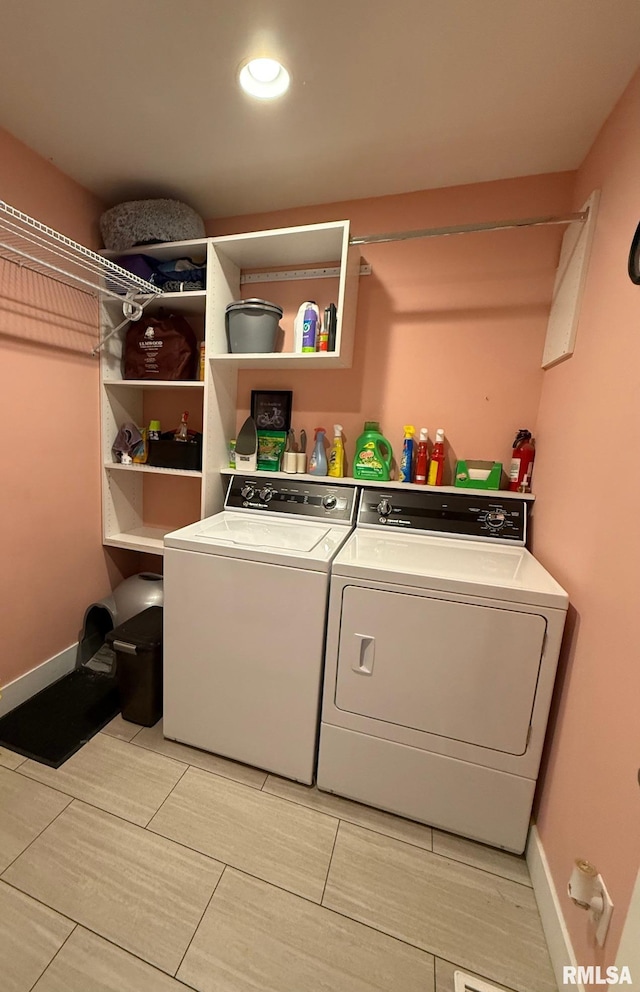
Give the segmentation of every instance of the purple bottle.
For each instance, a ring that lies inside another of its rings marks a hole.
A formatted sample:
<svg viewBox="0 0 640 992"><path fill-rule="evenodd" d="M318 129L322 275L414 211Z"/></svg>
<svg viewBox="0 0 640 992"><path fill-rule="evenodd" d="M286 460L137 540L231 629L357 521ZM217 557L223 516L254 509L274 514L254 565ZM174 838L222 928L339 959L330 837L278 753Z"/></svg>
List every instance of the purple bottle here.
<svg viewBox="0 0 640 992"><path fill-rule="evenodd" d="M304 313L303 322L302 345L302 353L316 352L316 344L318 320L318 316L316 312L312 307L308 307Z"/></svg>

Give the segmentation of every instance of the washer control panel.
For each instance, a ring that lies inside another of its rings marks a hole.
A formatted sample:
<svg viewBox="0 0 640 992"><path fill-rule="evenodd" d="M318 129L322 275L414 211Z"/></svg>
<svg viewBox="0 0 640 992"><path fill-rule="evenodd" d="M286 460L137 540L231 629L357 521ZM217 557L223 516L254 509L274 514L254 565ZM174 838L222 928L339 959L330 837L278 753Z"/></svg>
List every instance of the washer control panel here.
<svg viewBox="0 0 640 992"><path fill-rule="evenodd" d="M392 489L382 490L368 487L363 490L358 519L359 525L365 525L432 533L444 536L522 545L526 543L529 501L489 493L480 495L407 491Z"/></svg>
<svg viewBox="0 0 640 992"><path fill-rule="evenodd" d="M317 518L335 521L351 522L355 513L357 490L355 486L337 485L327 482L290 481L275 477L273 481L262 476L258 477L235 475L230 481L225 502L225 509L244 509L289 514L309 518Z"/></svg>

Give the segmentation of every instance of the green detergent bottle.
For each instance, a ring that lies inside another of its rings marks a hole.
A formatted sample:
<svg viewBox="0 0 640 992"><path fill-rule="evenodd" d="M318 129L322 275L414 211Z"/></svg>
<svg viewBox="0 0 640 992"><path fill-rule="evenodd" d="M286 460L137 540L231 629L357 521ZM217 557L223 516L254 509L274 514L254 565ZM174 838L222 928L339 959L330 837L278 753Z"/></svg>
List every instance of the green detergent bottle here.
<svg viewBox="0 0 640 992"><path fill-rule="evenodd" d="M390 442L381 434L378 422L365 422L363 432L357 439L354 459L353 474L355 479L378 481L389 481L392 458L392 450Z"/></svg>

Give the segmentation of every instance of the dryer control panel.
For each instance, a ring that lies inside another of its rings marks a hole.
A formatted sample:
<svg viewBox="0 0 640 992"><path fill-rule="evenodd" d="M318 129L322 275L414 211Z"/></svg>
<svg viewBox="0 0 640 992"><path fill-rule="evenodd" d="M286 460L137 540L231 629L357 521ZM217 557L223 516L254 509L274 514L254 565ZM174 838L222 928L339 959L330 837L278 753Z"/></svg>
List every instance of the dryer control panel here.
<svg viewBox="0 0 640 992"><path fill-rule="evenodd" d="M499 542L524 546L526 542L528 501L491 494L476 495L407 491L392 489L377 489L368 487L363 490L358 519L359 525L376 526L434 534L442 536Z"/></svg>
<svg viewBox="0 0 640 992"><path fill-rule="evenodd" d="M245 509L341 522L351 523L354 515L356 502L356 487L329 483L286 480L276 477L272 480L263 476L257 477L253 476L235 475L230 482L225 502L225 509Z"/></svg>

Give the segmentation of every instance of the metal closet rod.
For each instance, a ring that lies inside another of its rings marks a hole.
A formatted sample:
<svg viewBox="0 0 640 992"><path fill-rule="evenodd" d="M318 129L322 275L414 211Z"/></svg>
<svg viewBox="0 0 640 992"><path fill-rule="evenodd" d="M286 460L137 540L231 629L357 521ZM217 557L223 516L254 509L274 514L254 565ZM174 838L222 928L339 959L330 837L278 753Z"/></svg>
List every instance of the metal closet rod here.
<svg viewBox="0 0 640 992"><path fill-rule="evenodd" d="M585 223L589 215L589 209L575 213L509 220L483 222L481 223L424 229L412 231L396 232L372 235L354 236L350 238L350 245L358 245L402 241L414 239L439 237L482 232L551 225L567 225L575 222Z"/></svg>

